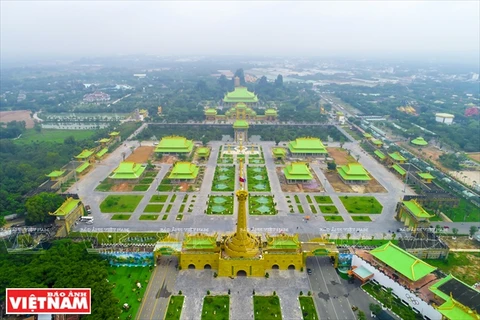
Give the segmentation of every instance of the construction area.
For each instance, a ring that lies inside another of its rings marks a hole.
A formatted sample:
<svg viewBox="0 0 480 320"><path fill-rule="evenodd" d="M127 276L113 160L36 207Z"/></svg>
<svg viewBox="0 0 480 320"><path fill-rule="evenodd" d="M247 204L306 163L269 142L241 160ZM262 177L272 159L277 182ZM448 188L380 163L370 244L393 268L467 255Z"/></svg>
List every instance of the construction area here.
<svg viewBox="0 0 480 320"><path fill-rule="evenodd" d="M137 148L136 148L132 154L125 159L125 161L129 162L142 163L147 163L149 159L150 160L153 160L154 156L154 147L152 146L141 146Z"/></svg>

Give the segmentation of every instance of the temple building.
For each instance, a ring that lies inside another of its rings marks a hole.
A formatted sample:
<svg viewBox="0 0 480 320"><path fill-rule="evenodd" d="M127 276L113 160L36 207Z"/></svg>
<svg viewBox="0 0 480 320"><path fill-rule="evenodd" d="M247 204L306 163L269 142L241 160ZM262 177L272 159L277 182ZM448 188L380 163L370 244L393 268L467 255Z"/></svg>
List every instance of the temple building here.
<svg viewBox="0 0 480 320"><path fill-rule="evenodd" d="M207 160L210 154L210 149L207 147L199 147L196 152L198 157L198 158L202 159Z"/></svg>
<svg viewBox="0 0 480 320"><path fill-rule="evenodd" d="M223 99L223 106L233 106L239 103L244 103L250 106L257 106L259 100L256 94L252 92L248 91L246 87L240 85L240 80L237 76L234 79L234 91L226 93Z"/></svg>
<svg viewBox="0 0 480 320"><path fill-rule="evenodd" d="M93 158L94 152L93 150L84 149L81 153L74 157L78 160L76 161L83 161L94 162L94 156Z"/></svg>
<svg viewBox="0 0 480 320"><path fill-rule="evenodd" d="M284 148L280 147L274 147L272 150L273 158L279 160L285 159L286 155L286 150Z"/></svg>
<svg viewBox="0 0 480 320"><path fill-rule="evenodd" d="M235 142L241 142L239 141L247 142L248 140L248 131L249 125L247 121L243 120L236 120L233 125L234 133L234 138Z"/></svg>
<svg viewBox="0 0 480 320"><path fill-rule="evenodd" d="M479 291L456 278L451 274L446 277L433 284L429 289L434 295L434 308L442 314L442 319L454 320L458 319L467 320L480 320L480 291Z"/></svg>
<svg viewBox="0 0 480 320"><path fill-rule="evenodd" d="M383 146L383 142L381 140L377 139L372 139L370 140L373 145L377 148L381 148Z"/></svg>
<svg viewBox="0 0 480 320"><path fill-rule="evenodd" d="M194 145L192 140L188 140L184 137L178 136L170 136L166 137L163 137L155 149L154 152L160 155L163 154L183 154L187 155L191 153Z"/></svg>
<svg viewBox="0 0 480 320"><path fill-rule="evenodd" d="M52 181L56 181L58 180L63 176L66 171L64 170L55 170L53 171L47 175L45 176L49 177Z"/></svg>
<svg viewBox="0 0 480 320"><path fill-rule="evenodd" d="M423 137L419 137L413 140L411 140L411 143L414 145L421 147L428 145L428 143Z"/></svg>
<svg viewBox="0 0 480 320"><path fill-rule="evenodd" d="M350 163L350 164L338 167L337 166L337 171L342 181L347 184L367 184L371 179L368 173L361 164L357 163Z"/></svg>
<svg viewBox="0 0 480 320"><path fill-rule="evenodd" d="M432 180L436 178L431 174L428 172L424 172L426 173L417 173L420 178L421 178L422 182L428 184L432 183Z"/></svg>
<svg viewBox="0 0 480 320"><path fill-rule="evenodd" d="M427 212L417 201L413 200L399 202L397 206L397 210L396 219L404 223L405 226L410 228L415 233L417 228L428 228L430 224L429 218L436 216Z"/></svg>
<svg viewBox="0 0 480 320"><path fill-rule="evenodd" d="M191 182L195 181L199 171L199 169L196 165L189 162L176 162L168 178L175 181L180 181L184 182L186 181Z"/></svg>
<svg viewBox="0 0 480 320"><path fill-rule="evenodd" d="M407 159L397 151L396 152L390 153L388 154L392 160L396 163L401 164L405 163L405 162Z"/></svg>
<svg viewBox="0 0 480 320"><path fill-rule="evenodd" d="M121 140L120 132L114 132L116 131L109 133L110 138L111 142L120 142Z"/></svg>
<svg viewBox="0 0 480 320"><path fill-rule="evenodd" d="M386 159L386 155L379 150L375 150L374 153L377 158L381 161L384 161Z"/></svg>
<svg viewBox="0 0 480 320"><path fill-rule="evenodd" d="M293 162L285 167L283 170L287 183L300 183L307 182L313 179L313 176L310 171L307 164L302 162Z"/></svg>
<svg viewBox="0 0 480 320"><path fill-rule="evenodd" d="M109 177L113 182L118 183L128 182L129 183L134 182L138 182L142 177L146 168L144 165L141 165L134 162L122 162L113 172Z"/></svg>
<svg viewBox="0 0 480 320"><path fill-rule="evenodd" d="M291 154L295 156L311 156L324 155L328 153L325 147L319 138L309 137L304 137L302 138L297 138L296 140L288 142L288 147Z"/></svg>
<svg viewBox="0 0 480 320"><path fill-rule="evenodd" d="M108 150L108 148L104 148L102 149L98 152L95 155L95 156L97 159L101 159L107 154Z"/></svg>
<svg viewBox="0 0 480 320"><path fill-rule="evenodd" d="M77 219L84 215L85 210L83 205L81 201L70 197L66 199L64 203L54 212L48 214L56 217L55 224L58 228L56 235L56 237L66 237L69 233L72 227Z"/></svg>

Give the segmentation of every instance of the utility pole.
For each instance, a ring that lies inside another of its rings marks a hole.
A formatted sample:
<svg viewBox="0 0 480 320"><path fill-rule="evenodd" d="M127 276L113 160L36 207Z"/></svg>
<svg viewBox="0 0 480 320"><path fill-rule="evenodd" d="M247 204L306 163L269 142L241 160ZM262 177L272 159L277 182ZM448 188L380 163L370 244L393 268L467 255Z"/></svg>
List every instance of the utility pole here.
<svg viewBox="0 0 480 320"><path fill-rule="evenodd" d="M410 167L411 163L409 161L408 166L406 177L405 179L403 193L405 193L406 192L406 188L408 180L409 173L410 171Z"/></svg>

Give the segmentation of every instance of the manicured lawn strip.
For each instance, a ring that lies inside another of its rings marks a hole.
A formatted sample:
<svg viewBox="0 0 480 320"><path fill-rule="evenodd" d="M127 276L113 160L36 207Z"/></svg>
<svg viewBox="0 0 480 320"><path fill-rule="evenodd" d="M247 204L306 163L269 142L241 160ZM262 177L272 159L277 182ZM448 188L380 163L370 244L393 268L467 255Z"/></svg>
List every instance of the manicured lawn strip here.
<svg viewBox="0 0 480 320"><path fill-rule="evenodd" d="M319 320L315 306L312 297L304 296L300 296L299 299L302 315L304 320Z"/></svg>
<svg viewBox="0 0 480 320"><path fill-rule="evenodd" d="M183 214L178 214L176 218L177 221L181 221L183 218Z"/></svg>
<svg viewBox="0 0 480 320"><path fill-rule="evenodd" d="M377 201L375 197L367 196L340 196L339 198L342 202L344 206L349 213L360 213L375 214L379 214L382 212L383 206Z"/></svg>
<svg viewBox="0 0 480 320"><path fill-rule="evenodd" d="M133 213L141 200L144 197L140 195L108 195L105 199L100 205L101 212L106 213L116 213L118 212Z"/></svg>
<svg viewBox="0 0 480 320"><path fill-rule="evenodd" d="M249 214L252 215L273 215L277 214L274 203L274 200L272 196L250 196L249 199ZM257 200L265 198L269 201L265 203L261 203L264 201L257 201ZM263 212L263 209L267 210L266 209L265 207L267 207L271 210Z"/></svg>
<svg viewBox="0 0 480 320"><path fill-rule="evenodd" d="M165 319L172 320L180 320L182 310L184 301L184 296L171 296L170 299Z"/></svg>
<svg viewBox="0 0 480 320"><path fill-rule="evenodd" d="M337 208L333 205L329 205L325 206L319 206L320 211L324 214L338 214L339 212Z"/></svg>
<svg viewBox="0 0 480 320"><path fill-rule="evenodd" d="M303 214L304 212L304 210L302 206L300 205L297 206L299 213Z"/></svg>
<svg viewBox="0 0 480 320"><path fill-rule="evenodd" d="M301 203L299 198L298 195L294 195L295 202L298 204L300 204Z"/></svg>
<svg viewBox="0 0 480 320"><path fill-rule="evenodd" d="M158 173L158 171L149 171L145 173L144 176L144 177L148 178L146 177L151 178L155 178ZM153 179L152 180L153 182Z"/></svg>
<svg viewBox="0 0 480 320"><path fill-rule="evenodd" d="M449 206L442 206L441 211L450 218L453 222L476 222L480 221L480 210L467 200L460 198L459 203L457 207Z"/></svg>
<svg viewBox="0 0 480 320"><path fill-rule="evenodd" d="M163 204L148 204L145 208L143 212L148 213L156 213L161 212L164 206Z"/></svg>
<svg viewBox="0 0 480 320"><path fill-rule="evenodd" d="M213 296L208 296L204 297L201 320L229 320L229 295Z"/></svg>
<svg viewBox="0 0 480 320"><path fill-rule="evenodd" d="M150 185L148 184L149 185L139 184L141 185L136 185L134 186L132 191L147 191L149 189Z"/></svg>
<svg viewBox="0 0 480 320"><path fill-rule="evenodd" d="M409 307L406 306L401 303L401 300L392 295L391 298L391 305L386 307L391 307L392 311L398 315L402 319L417 319L416 313ZM389 294L385 292L380 288L382 287L375 285L370 284L372 283L368 283L364 285L363 284L362 289L377 299L380 303L385 304L387 303L385 295Z"/></svg>
<svg viewBox="0 0 480 320"><path fill-rule="evenodd" d="M319 204L333 204L333 202L330 197L331 196L314 196L315 201Z"/></svg>
<svg viewBox="0 0 480 320"><path fill-rule="evenodd" d="M179 211L180 212L182 212L183 213L185 208L185 204L181 204Z"/></svg>
<svg viewBox="0 0 480 320"><path fill-rule="evenodd" d="M112 284L114 296L119 300L117 304L118 309L122 310L120 315L120 319L135 319L145 292L152 273L149 267L138 267L134 268L130 267L109 267L108 280L110 284ZM126 302L130 307L127 311L123 306ZM141 283L141 288L137 288L137 282Z"/></svg>
<svg viewBox="0 0 480 320"><path fill-rule="evenodd" d="M270 191L270 186L267 171L265 167L266 166L247 166L247 173L248 189L249 191L258 192L266 192ZM261 177L260 181L254 178L258 176L262 176Z"/></svg>
<svg viewBox="0 0 480 320"><path fill-rule="evenodd" d="M171 204L170 204L167 206L166 213L170 213L171 210L173 205Z"/></svg>
<svg viewBox="0 0 480 320"><path fill-rule="evenodd" d="M315 214L319 213L318 212L316 208L315 209L315 205L311 204L310 207L311 212Z"/></svg>
<svg viewBox="0 0 480 320"><path fill-rule="evenodd" d="M235 183L235 166L217 166L215 170L211 191L229 192L234 191Z"/></svg>
<svg viewBox="0 0 480 320"><path fill-rule="evenodd" d="M141 215L139 219L140 220L157 220L159 216L160 215Z"/></svg>
<svg viewBox="0 0 480 320"><path fill-rule="evenodd" d="M14 143L19 144L28 144L37 141L41 142L46 141L52 142L63 143L66 137L73 136L77 142L78 141L88 139L95 133L95 130L75 130L53 129L42 129L39 134L35 129L27 129L22 135L19 139L14 140Z"/></svg>
<svg viewBox="0 0 480 320"><path fill-rule="evenodd" d="M205 213L207 214L220 215L232 215L233 213L233 207L234 201L233 196L210 196L208 202L207 208ZM223 211L217 211L217 212L213 209L222 209L219 207L223 207ZM215 203L215 201L220 201L219 203ZM222 202L220 202L224 200L226 201Z"/></svg>
<svg viewBox="0 0 480 320"><path fill-rule="evenodd" d="M341 216L330 215L326 215L325 217L324 215L325 220L331 222L340 222L344 221L343 217Z"/></svg>
<svg viewBox="0 0 480 320"><path fill-rule="evenodd" d="M310 204L314 203L313 202L311 198L310 195L307 195L306 198L308 203Z"/></svg>
<svg viewBox="0 0 480 320"><path fill-rule="evenodd" d="M162 203L166 202L166 201L168 197L168 195L153 195L150 200L149 202L158 202Z"/></svg>
<svg viewBox="0 0 480 320"><path fill-rule="evenodd" d="M112 188L114 184L110 182L107 182L108 179L107 179L103 181L95 188L95 191L103 192L107 192L108 191Z"/></svg>
<svg viewBox="0 0 480 320"><path fill-rule="evenodd" d="M111 218L111 220L129 220L131 216L132 215L124 214L114 214Z"/></svg>
<svg viewBox="0 0 480 320"><path fill-rule="evenodd" d="M162 220L167 220L168 216L167 214L164 214L162 218Z"/></svg>
<svg viewBox="0 0 480 320"><path fill-rule="evenodd" d="M138 184L150 184L152 183L154 179L150 177L146 177L144 178L138 182L140 183Z"/></svg>
<svg viewBox="0 0 480 320"><path fill-rule="evenodd" d="M265 320L282 319L279 297L275 295L273 296L253 296L254 312L254 319L259 320Z"/></svg>
<svg viewBox="0 0 480 320"><path fill-rule="evenodd" d="M182 202L182 203L186 203L188 199L188 195L186 194L185 194L183 199Z"/></svg>
<svg viewBox="0 0 480 320"><path fill-rule="evenodd" d="M424 261L436 267L448 275L450 273L462 281L470 285L472 285L478 282L478 271L473 270L473 268L479 269L478 267L480 264L480 253L476 252L450 252L446 260L437 260L425 259ZM465 266L471 266L469 268Z"/></svg>
<svg viewBox="0 0 480 320"><path fill-rule="evenodd" d="M157 189L157 191L163 192L167 192L172 191L175 187L174 185L164 184L160 184Z"/></svg>
<svg viewBox="0 0 480 320"><path fill-rule="evenodd" d="M358 222L370 222L372 221L370 217L368 216L359 216L353 215L355 216L351 216L352 220Z"/></svg>
<svg viewBox="0 0 480 320"><path fill-rule="evenodd" d="M98 243L102 244L105 243L155 243L163 239L168 235L167 233L145 232L134 232L130 233L124 232L70 232L69 235L70 238L82 238L87 239L92 237L97 239Z"/></svg>
<svg viewBox="0 0 480 320"><path fill-rule="evenodd" d="M170 202L174 202L176 200L176 196L178 195L174 194L170 200Z"/></svg>

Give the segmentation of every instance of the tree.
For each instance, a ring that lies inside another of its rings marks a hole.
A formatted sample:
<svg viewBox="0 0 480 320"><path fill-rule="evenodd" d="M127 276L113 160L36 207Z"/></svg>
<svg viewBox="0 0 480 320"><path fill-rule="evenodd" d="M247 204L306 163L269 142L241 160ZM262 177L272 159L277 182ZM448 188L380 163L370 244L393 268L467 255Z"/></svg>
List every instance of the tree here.
<svg viewBox="0 0 480 320"><path fill-rule="evenodd" d="M275 86L278 87L283 87L283 76L280 74L279 74L276 79L275 82Z"/></svg>
<svg viewBox="0 0 480 320"><path fill-rule="evenodd" d="M358 320L365 320L367 319L365 313L361 310L359 310L358 313Z"/></svg>
<svg viewBox="0 0 480 320"><path fill-rule="evenodd" d="M31 197L27 200L25 205L27 214L25 221L27 225L31 225L39 223L45 223L53 220L55 218L47 213L56 211L61 205L64 201L62 197L54 193L43 192Z"/></svg>
<svg viewBox="0 0 480 320"><path fill-rule="evenodd" d="M479 229L475 226L471 226L469 230L470 237L474 237L473 236L478 230Z"/></svg>
<svg viewBox="0 0 480 320"><path fill-rule="evenodd" d="M393 241L396 237L396 234L394 233L392 233L391 238Z"/></svg>
<svg viewBox="0 0 480 320"><path fill-rule="evenodd" d="M75 137L72 135L69 136L64 139L64 144L69 145L75 145Z"/></svg>
<svg viewBox="0 0 480 320"><path fill-rule="evenodd" d="M457 228L452 228L452 232L454 236L453 237L453 238L457 238L456 237L459 231Z"/></svg>
<svg viewBox="0 0 480 320"><path fill-rule="evenodd" d="M38 133L40 133L42 129L42 127L40 123L35 123L34 128L34 130Z"/></svg>
<svg viewBox="0 0 480 320"><path fill-rule="evenodd" d="M327 162L327 169L331 171L332 171L336 170L337 164L336 166L335 162Z"/></svg>
<svg viewBox="0 0 480 320"><path fill-rule="evenodd" d="M349 240L351 236L350 232L349 234L348 232L347 234L346 237L347 235L347 240Z"/></svg>
<svg viewBox="0 0 480 320"><path fill-rule="evenodd" d="M237 70L234 75L234 79L235 77L239 77L240 81L240 85L243 86L245 86L246 83L245 78L244 72L243 68L241 68Z"/></svg>
<svg viewBox="0 0 480 320"><path fill-rule="evenodd" d="M369 308L372 313L376 315L379 314L382 310L381 306L379 305L374 303L370 303Z"/></svg>

